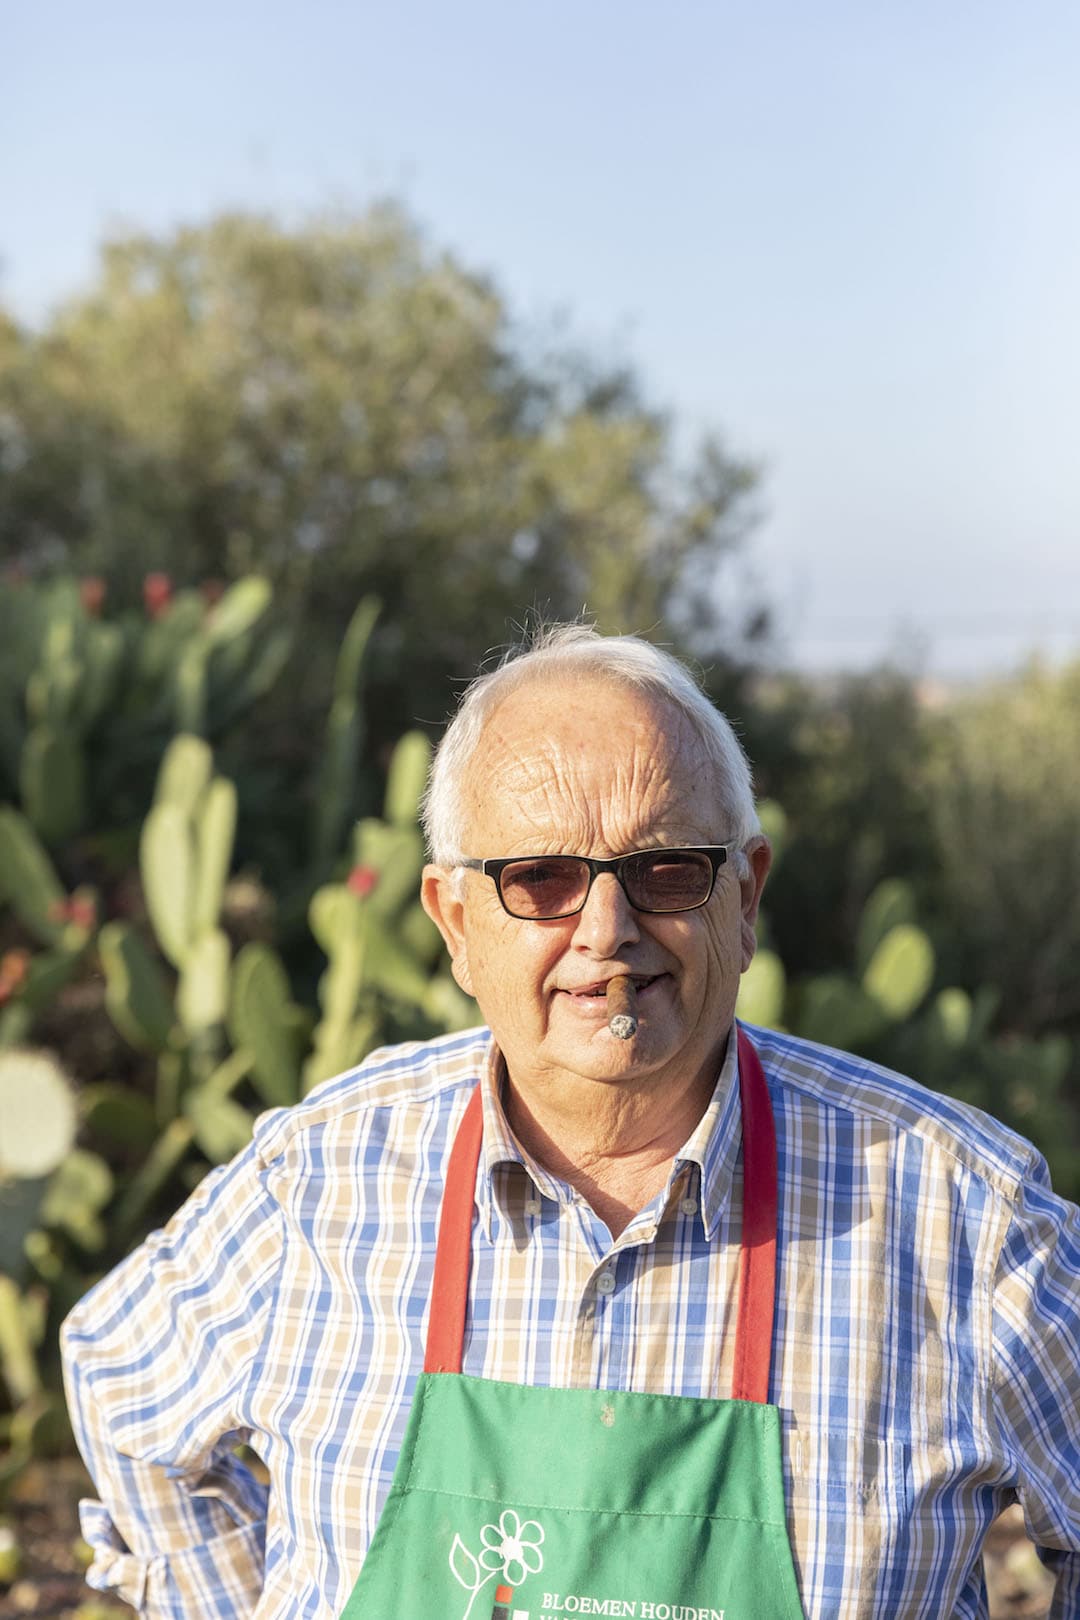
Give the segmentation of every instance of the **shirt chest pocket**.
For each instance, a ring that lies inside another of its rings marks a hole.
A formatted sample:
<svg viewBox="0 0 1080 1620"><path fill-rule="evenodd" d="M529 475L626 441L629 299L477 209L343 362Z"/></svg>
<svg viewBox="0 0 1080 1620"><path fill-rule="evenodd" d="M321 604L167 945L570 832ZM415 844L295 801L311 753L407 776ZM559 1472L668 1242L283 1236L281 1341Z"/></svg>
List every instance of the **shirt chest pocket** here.
<svg viewBox="0 0 1080 1620"><path fill-rule="evenodd" d="M872 1596L887 1579L901 1546L910 1547L913 1500L910 1445L902 1441L839 1430L785 1428L783 1443L787 1522L798 1581L805 1598L812 1586L819 1605L814 1612L849 1620L875 1612Z"/></svg>

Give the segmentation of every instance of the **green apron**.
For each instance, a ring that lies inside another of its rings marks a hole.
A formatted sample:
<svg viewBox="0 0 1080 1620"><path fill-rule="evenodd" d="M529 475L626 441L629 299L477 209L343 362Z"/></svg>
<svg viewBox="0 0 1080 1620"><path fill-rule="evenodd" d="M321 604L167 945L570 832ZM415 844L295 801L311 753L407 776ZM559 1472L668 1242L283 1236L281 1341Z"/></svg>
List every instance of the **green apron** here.
<svg viewBox="0 0 1080 1620"><path fill-rule="evenodd" d="M474 1092L454 1142L441 1214L426 1356L393 1484L368 1553L341 1620L560 1620L566 1615L632 1616L636 1620L804 1620L786 1527L778 1408L767 1404L774 1299L777 1193L775 1130L764 1075L752 1043L738 1032L743 1137L744 1201L733 1397L729 1401L628 1392L530 1387L461 1375L475 1185L482 1133L480 1093Z"/></svg>

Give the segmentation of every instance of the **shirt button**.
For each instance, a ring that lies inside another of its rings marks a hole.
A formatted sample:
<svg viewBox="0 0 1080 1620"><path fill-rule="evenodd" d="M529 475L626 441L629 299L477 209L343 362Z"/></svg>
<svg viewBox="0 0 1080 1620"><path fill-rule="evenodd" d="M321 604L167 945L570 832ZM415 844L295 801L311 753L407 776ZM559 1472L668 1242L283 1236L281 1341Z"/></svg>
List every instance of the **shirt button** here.
<svg viewBox="0 0 1080 1620"><path fill-rule="evenodd" d="M698 1200L692 1197L686 1197L681 1202L680 1208L685 1215L692 1215L698 1212Z"/></svg>
<svg viewBox="0 0 1080 1620"><path fill-rule="evenodd" d="M540 1200L535 1198L530 1198L525 1201L524 1207L525 1213L532 1216L539 1215L542 1211L542 1206Z"/></svg>
<svg viewBox="0 0 1080 1620"><path fill-rule="evenodd" d="M603 1272L597 1277L596 1286L598 1292L603 1295L609 1295L614 1291L616 1284L615 1279L611 1272Z"/></svg>

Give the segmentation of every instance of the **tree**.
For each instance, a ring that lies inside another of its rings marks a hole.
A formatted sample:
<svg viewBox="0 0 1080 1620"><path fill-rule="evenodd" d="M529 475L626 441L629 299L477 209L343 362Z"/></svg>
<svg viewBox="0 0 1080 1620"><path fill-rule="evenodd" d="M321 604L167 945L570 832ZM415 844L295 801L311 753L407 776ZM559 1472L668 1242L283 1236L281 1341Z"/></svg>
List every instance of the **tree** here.
<svg viewBox="0 0 1080 1620"><path fill-rule="evenodd" d="M1026 1032L1078 1027L1080 1020L1080 916L1075 901L1080 882L1080 663L1054 674L1035 665L1017 677L988 686L943 713L936 726L928 795L942 864L938 899L948 970L963 983L994 985L1000 993L999 1021L1005 1029Z"/></svg>
<svg viewBox="0 0 1080 1620"><path fill-rule="evenodd" d="M373 651L372 690L376 734L386 741L417 717L434 723L446 712L447 676L462 676L533 607L564 617L588 608L605 628L690 637L703 656L736 663L746 640L720 611L714 580L746 528L755 472L712 440L689 470L676 467L667 420L643 405L636 380L564 347L537 361L524 358L504 302L489 280L429 247L417 227L395 207L380 206L363 217L289 231L265 218L232 215L162 238L128 236L104 247L98 282L35 334L0 323L0 461L8 473L0 505L0 556L29 568L58 564L107 577L110 591L131 599L148 570L163 570L181 583L258 571L269 576L302 632L291 691L294 725L325 688L325 663L360 593L373 590L385 604ZM692 575L711 588L687 593Z"/></svg>

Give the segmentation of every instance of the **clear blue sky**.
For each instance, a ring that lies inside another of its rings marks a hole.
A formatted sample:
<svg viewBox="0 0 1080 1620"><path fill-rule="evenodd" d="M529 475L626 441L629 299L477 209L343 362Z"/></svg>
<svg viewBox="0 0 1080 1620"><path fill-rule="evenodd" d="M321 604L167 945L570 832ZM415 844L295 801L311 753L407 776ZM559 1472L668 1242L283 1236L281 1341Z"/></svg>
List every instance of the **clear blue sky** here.
<svg viewBox="0 0 1080 1620"><path fill-rule="evenodd" d="M118 224L160 230L228 206L272 207L286 216L399 196L438 241L493 275L524 322L566 311L579 339L636 365L651 399L670 407L687 437L708 426L766 465L765 516L748 556L781 618L780 658L812 668L858 665L913 642L931 673L1007 668L1036 646L1058 656L1080 652L1080 214L1080 10L1072 0L927 0L645 4L635 0L546 0L543 5L395 0L395 4L142 2L25 0L6 9L0 73L0 300L31 321L90 278L100 235Z"/></svg>

